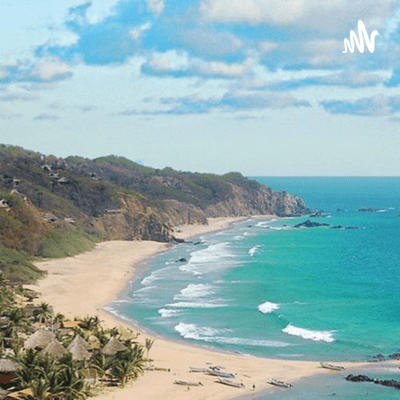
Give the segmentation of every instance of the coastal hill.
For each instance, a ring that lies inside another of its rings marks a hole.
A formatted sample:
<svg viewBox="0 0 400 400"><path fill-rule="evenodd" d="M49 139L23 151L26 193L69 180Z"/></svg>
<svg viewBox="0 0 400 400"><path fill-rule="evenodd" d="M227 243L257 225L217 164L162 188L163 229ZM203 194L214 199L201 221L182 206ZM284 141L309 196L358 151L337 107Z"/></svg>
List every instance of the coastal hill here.
<svg viewBox="0 0 400 400"><path fill-rule="evenodd" d="M111 156L89 159L77 156L71 156L65 159L45 155L16 146L0 145L0 250L13 249L31 255L49 257L61 257L75 254L93 246L98 240L152 240L165 242L175 240L179 234L173 231L175 226L185 224L207 224L207 218L274 214L278 216L291 216L308 212L303 200L285 192L274 192L269 188L236 172L220 175L176 171L171 168L157 169L140 165L123 157ZM0 256L0 268L4 268Z"/></svg>

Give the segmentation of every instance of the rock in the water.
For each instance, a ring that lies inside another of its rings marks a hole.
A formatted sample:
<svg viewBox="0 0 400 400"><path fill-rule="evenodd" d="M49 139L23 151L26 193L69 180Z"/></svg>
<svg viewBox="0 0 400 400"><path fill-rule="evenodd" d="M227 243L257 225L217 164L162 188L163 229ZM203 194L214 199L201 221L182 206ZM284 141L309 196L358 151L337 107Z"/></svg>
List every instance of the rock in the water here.
<svg viewBox="0 0 400 400"><path fill-rule="evenodd" d="M392 379L393 380L382 380L375 378L371 378L365 375L359 375L353 376L355 375L349 374L345 379L352 382L372 382L376 384L378 384L389 387L393 387L399 389L400 389L400 382Z"/></svg>
<svg viewBox="0 0 400 400"><path fill-rule="evenodd" d="M309 220L307 220L302 223L300 223L294 226L296 228L306 227L309 228L325 226L330 226L330 224L326 223L319 223Z"/></svg>
<svg viewBox="0 0 400 400"><path fill-rule="evenodd" d="M175 262L187 262L187 259L182 257L183 258L181 258Z"/></svg>

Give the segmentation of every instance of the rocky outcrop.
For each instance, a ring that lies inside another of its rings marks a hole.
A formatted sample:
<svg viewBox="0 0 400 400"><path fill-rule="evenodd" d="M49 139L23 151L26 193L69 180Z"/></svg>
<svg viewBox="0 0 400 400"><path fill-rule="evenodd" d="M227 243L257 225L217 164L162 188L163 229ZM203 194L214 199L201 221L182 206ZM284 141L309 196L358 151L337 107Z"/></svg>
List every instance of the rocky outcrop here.
<svg viewBox="0 0 400 400"><path fill-rule="evenodd" d="M355 376L351 374L346 377L347 382L348 381L355 382L371 382L377 384L378 384L389 387L393 387L397 389L400 389L400 382L392 379L393 380L381 380L377 378L371 378L365 375L357 375Z"/></svg>
<svg viewBox="0 0 400 400"><path fill-rule="evenodd" d="M301 227L310 228L319 227L326 226L326 227L331 225L327 223L319 223L312 221L308 219L308 220L305 221L294 226L296 228L303 228Z"/></svg>

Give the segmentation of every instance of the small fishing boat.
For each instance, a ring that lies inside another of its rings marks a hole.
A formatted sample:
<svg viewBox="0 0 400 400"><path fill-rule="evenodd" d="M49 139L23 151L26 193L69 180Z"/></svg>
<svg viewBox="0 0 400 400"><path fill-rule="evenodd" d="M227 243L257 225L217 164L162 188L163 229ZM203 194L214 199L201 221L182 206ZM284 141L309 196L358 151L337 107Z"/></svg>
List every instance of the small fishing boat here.
<svg viewBox="0 0 400 400"><path fill-rule="evenodd" d="M207 368L207 370L206 372L211 375L224 378L234 378L235 376L234 374L226 372L223 372L216 369L211 368Z"/></svg>
<svg viewBox="0 0 400 400"><path fill-rule="evenodd" d="M204 385L200 382L189 381L175 380L175 384L186 386L202 386Z"/></svg>
<svg viewBox="0 0 400 400"><path fill-rule="evenodd" d="M321 367L328 369L337 371L341 371L345 370L345 367L337 365L335 365L325 362L320 362Z"/></svg>
<svg viewBox="0 0 400 400"><path fill-rule="evenodd" d="M291 388L294 386L290 383L287 383L279 380L273 379L272 379L267 383L269 383L276 386L287 388Z"/></svg>
<svg viewBox="0 0 400 400"><path fill-rule="evenodd" d="M220 377L216 377L218 378L218 382L226 385L238 388L240 388L244 387L244 384L240 382L236 382L229 379L224 378Z"/></svg>
<svg viewBox="0 0 400 400"><path fill-rule="evenodd" d="M202 373L207 372L207 369L206 368L190 367L188 368L190 368L190 372Z"/></svg>

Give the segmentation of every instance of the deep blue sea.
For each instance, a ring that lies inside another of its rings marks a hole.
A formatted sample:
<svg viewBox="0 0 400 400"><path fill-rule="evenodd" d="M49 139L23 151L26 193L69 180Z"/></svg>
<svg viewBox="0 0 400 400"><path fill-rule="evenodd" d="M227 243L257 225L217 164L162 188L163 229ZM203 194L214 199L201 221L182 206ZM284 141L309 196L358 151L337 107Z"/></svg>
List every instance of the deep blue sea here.
<svg viewBox="0 0 400 400"><path fill-rule="evenodd" d="M175 339L253 355L286 359L319 360L367 360L379 353L387 356L400 350L400 178L277 178L260 177L256 179L276 190L286 190L303 198L308 207L324 211L322 217L309 219L331 226L308 228L293 227L309 218L251 219L236 224L226 231L205 235L185 244L179 244L170 251L152 259L143 275L130 285L125 297L109 306L117 313L133 319L158 334ZM366 212L357 211L364 207L373 207L376 211ZM331 229L340 225L343 229Z"/></svg>

